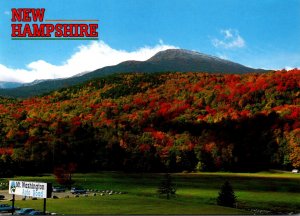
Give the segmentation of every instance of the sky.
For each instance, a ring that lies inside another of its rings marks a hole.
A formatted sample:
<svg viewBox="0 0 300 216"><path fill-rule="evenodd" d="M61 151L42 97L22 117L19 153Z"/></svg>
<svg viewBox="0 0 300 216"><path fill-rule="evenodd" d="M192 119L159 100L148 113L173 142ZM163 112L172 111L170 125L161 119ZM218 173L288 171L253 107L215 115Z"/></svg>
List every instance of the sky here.
<svg viewBox="0 0 300 216"><path fill-rule="evenodd" d="M192 50L230 60L253 68L276 69L283 69L300 68L300 0L0 0L0 81L30 82L39 79L45 79L69 77L82 72L92 71L99 68L120 63L127 60L146 60L159 51L171 48L179 48ZM98 25L99 41L23 41L11 40L11 8L46 8L45 19L98 19Z"/></svg>

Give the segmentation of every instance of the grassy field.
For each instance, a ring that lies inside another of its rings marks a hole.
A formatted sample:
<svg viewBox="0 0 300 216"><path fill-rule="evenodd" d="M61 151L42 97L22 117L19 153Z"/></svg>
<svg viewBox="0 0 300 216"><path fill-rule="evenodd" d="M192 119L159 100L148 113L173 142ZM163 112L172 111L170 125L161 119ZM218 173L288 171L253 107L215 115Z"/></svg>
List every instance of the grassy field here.
<svg viewBox="0 0 300 216"><path fill-rule="evenodd" d="M188 173L172 174L173 181L177 186L177 197L169 200L158 198L156 192L157 187L162 178L162 174L127 174L115 172L104 172L95 174L74 174L75 184L83 187L87 189L108 190L127 192L126 194L108 196L82 197L76 198L48 199L47 210L53 212L64 214L251 214L250 209L257 209L266 210L265 213L300 213L300 174L278 173L273 173L267 172L251 174L245 173ZM225 180L229 180L233 187L238 200L237 208L228 208L215 205L219 189ZM38 209L42 209L42 200L30 200L26 201L17 201L16 205L20 207L33 207ZM15 178L21 180L26 180L55 182L54 177L49 175L38 177L21 177ZM7 179L0 179L0 182L7 181Z"/></svg>

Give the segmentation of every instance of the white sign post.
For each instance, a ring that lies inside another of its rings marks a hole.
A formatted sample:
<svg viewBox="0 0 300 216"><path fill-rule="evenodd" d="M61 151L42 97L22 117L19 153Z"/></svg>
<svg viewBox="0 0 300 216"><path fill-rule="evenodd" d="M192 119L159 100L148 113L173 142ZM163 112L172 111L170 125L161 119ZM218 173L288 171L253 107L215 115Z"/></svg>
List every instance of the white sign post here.
<svg viewBox="0 0 300 216"><path fill-rule="evenodd" d="M10 180L9 183L9 194L13 194L13 209L14 207L14 200L15 195L25 196L28 197L43 198L44 200L44 214L46 210L46 198L51 198L52 190L52 185L51 183L33 182L22 181L14 180Z"/></svg>

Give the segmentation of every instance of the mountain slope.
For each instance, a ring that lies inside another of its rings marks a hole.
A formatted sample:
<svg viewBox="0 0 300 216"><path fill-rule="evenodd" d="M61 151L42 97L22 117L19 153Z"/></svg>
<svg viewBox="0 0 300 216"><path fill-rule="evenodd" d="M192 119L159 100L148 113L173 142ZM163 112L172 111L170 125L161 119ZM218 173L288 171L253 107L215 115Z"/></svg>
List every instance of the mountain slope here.
<svg viewBox="0 0 300 216"><path fill-rule="evenodd" d="M62 88L77 84L95 78L104 76L115 73L120 73L139 72L143 73L166 72L198 72L221 73L245 73L258 71L255 69L251 68L229 61L192 51L180 49L169 49L158 53L146 61L126 61L114 66L108 66L80 76L75 76L64 79L48 80L35 84L36 85L24 86L13 89L4 89L0 90L0 96L21 97L28 97L38 95Z"/></svg>

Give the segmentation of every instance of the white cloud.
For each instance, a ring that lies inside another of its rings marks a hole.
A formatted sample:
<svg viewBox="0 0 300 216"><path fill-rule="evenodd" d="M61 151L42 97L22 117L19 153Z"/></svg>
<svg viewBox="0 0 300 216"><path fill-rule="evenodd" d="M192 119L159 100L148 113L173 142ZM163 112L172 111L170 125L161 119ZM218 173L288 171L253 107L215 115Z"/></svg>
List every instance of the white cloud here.
<svg viewBox="0 0 300 216"><path fill-rule="evenodd" d="M228 30L221 30L221 34L222 32L224 34L226 39L228 38L232 38L233 36L230 29L226 29Z"/></svg>
<svg viewBox="0 0 300 216"><path fill-rule="evenodd" d="M40 60L29 63L26 67L26 69L13 69L0 64L0 81L32 82L37 79L44 79L65 78L84 72L92 71L102 67L114 65L129 60L134 60L143 61L148 59L158 52L175 47L171 45L165 45L161 39L158 44L152 47L146 46L130 52L123 50L114 49L102 41L93 42L88 45L83 45L78 47L78 51L76 52L61 65L54 65L49 63L44 60Z"/></svg>
<svg viewBox="0 0 300 216"><path fill-rule="evenodd" d="M213 38L212 41L213 46L214 46L217 48L223 48L228 49L237 48L241 48L245 47L245 41L240 35L238 31L234 29L224 29L226 30L221 30L220 32L223 36L223 38L221 39Z"/></svg>
<svg viewBox="0 0 300 216"><path fill-rule="evenodd" d="M288 71L291 70L295 69L295 67L285 66L284 69ZM296 66L296 68L297 68L297 67Z"/></svg>
<svg viewBox="0 0 300 216"><path fill-rule="evenodd" d="M226 60L230 60L230 58L225 54L221 53L217 53L217 56L222 59Z"/></svg>

